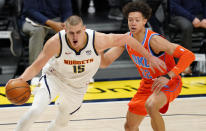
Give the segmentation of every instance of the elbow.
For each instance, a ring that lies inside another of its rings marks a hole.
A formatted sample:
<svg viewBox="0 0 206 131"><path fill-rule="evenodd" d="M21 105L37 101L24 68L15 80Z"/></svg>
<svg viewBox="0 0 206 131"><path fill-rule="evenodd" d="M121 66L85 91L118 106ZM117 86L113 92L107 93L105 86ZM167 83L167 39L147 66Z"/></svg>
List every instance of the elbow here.
<svg viewBox="0 0 206 131"><path fill-rule="evenodd" d="M190 52L193 54L191 56L193 61L195 61L196 57L194 53Z"/></svg>
<svg viewBox="0 0 206 131"><path fill-rule="evenodd" d="M100 64L100 68L103 69L107 68L109 65L110 64Z"/></svg>
<svg viewBox="0 0 206 131"><path fill-rule="evenodd" d="M108 66L112 63L108 61L104 61L102 60L100 65L100 69L101 67L103 69L108 67Z"/></svg>

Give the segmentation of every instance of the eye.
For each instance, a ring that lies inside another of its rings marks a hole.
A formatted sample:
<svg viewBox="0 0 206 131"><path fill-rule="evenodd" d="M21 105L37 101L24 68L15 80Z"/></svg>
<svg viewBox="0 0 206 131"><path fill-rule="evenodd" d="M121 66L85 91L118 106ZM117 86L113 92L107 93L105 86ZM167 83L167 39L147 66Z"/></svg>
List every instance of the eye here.
<svg viewBox="0 0 206 131"><path fill-rule="evenodd" d="M75 33L73 32L69 32L70 35L73 35Z"/></svg>
<svg viewBox="0 0 206 131"><path fill-rule="evenodd" d="M81 32L82 31L78 31L77 34L80 34Z"/></svg>

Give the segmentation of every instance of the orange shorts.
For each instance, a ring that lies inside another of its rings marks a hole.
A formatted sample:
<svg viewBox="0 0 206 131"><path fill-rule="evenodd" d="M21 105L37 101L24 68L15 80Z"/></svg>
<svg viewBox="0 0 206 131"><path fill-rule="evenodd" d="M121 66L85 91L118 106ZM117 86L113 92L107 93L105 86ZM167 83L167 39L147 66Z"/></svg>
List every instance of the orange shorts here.
<svg viewBox="0 0 206 131"><path fill-rule="evenodd" d="M145 108L145 103L148 98L153 92L151 90L152 83L144 80L142 80L140 84L140 86L136 94L135 95L128 104L129 108L129 111L135 114L140 115L146 116L147 115L146 106ZM181 78L179 75L178 77L169 81L167 85L162 88L161 91L164 92L167 97L167 104L164 105L160 110L161 113L166 113L168 109L169 105L169 103L173 101L180 93L182 88L182 83Z"/></svg>

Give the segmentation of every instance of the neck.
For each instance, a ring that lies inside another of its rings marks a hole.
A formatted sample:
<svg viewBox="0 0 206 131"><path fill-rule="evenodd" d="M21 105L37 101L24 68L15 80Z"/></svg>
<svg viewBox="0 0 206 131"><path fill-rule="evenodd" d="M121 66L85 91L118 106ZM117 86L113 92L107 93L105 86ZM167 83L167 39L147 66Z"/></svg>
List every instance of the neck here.
<svg viewBox="0 0 206 131"><path fill-rule="evenodd" d="M146 31L146 29L144 27L141 31L134 34L133 33L134 38L138 40L138 41L142 43L143 42Z"/></svg>
<svg viewBox="0 0 206 131"><path fill-rule="evenodd" d="M72 45L70 40L68 38L69 44L71 47L72 48L78 52L83 48L84 48L85 44L86 46L87 40L88 39L86 34L85 32L83 39L84 40L78 41L79 43L78 42L79 45L75 47Z"/></svg>

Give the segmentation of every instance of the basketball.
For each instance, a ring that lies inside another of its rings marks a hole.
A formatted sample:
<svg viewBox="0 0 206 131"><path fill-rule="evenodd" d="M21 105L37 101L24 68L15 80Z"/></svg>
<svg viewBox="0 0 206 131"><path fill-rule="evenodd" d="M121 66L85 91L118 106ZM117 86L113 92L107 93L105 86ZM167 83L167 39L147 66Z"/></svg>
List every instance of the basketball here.
<svg viewBox="0 0 206 131"><path fill-rule="evenodd" d="M7 99L13 104L17 105L21 105L25 103L29 100L31 93L30 85L26 82L22 80L18 79L11 81L6 84L6 88L5 90Z"/></svg>

